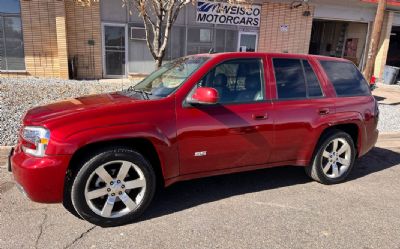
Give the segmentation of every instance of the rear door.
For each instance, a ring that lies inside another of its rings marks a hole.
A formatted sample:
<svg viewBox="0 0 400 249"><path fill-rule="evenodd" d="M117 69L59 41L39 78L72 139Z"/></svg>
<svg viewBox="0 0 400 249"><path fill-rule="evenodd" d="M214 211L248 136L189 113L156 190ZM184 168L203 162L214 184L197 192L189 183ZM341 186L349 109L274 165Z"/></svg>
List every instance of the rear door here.
<svg viewBox="0 0 400 249"><path fill-rule="evenodd" d="M198 82L193 87L192 91L186 96L190 97L196 87L213 87L219 92L220 100L217 105L201 105L191 106L187 104L177 103L177 126L181 174L187 174L219 170L252 165L264 164L268 162L273 141L273 130L272 107L271 103L266 97L264 70L265 60L262 56L257 58L241 58L225 60L214 67Z"/></svg>
<svg viewBox="0 0 400 249"><path fill-rule="evenodd" d="M270 162L291 162L296 161L297 164L305 164L310 157L319 135L318 128L328 120L329 116L335 113L334 98L324 85L321 79L316 62L311 57L305 56L294 56L284 55L268 57L272 68L272 75L273 87L276 94L273 101L275 113L275 136L274 153L271 154Z"/></svg>

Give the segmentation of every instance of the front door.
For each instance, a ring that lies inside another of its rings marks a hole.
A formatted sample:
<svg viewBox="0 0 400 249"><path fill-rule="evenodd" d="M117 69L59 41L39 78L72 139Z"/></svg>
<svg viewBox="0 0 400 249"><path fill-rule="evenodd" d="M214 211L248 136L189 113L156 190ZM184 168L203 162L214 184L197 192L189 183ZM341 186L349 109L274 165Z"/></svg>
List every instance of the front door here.
<svg viewBox="0 0 400 249"><path fill-rule="evenodd" d="M177 123L180 165L180 171L181 175L253 165L266 164L269 159L273 136L273 128L272 105L266 98L263 68L263 59L254 58L250 59L238 59L225 61L214 68L207 74L203 78L195 87L213 87L219 92L219 103L215 105L199 105L193 106L177 104ZM194 88L188 97L193 93Z"/></svg>
<svg viewBox="0 0 400 249"><path fill-rule="evenodd" d="M125 25L115 24L105 24L103 27L103 33L104 55L104 70L106 77L115 78L120 78L126 75L126 29Z"/></svg>
<svg viewBox="0 0 400 249"><path fill-rule="evenodd" d="M238 51L241 52L254 52L256 51L258 38L258 34L254 32L239 32L239 36L238 43L239 41L238 47Z"/></svg>

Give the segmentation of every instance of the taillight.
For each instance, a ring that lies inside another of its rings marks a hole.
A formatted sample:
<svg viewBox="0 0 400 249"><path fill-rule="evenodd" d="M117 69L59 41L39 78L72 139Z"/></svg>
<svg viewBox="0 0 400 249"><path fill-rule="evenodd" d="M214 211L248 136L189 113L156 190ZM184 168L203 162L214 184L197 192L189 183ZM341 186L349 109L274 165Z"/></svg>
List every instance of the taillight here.
<svg viewBox="0 0 400 249"><path fill-rule="evenodd" d="M375 85L376 83L376 77L374 76L372 76L370 81L370 85Z"/></svg>

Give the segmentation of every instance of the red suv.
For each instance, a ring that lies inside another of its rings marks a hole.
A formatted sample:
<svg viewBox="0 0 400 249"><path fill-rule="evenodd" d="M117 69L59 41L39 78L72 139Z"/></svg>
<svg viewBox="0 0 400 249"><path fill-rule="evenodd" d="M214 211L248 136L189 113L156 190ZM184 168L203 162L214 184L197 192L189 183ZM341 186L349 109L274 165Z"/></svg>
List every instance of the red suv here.
<svg viewBox="0 0 400 249"><path fill-rule="evenodd" d="M31 109L24 118L18 144L10 156L11 168L19 188L33 201L49 203L60 202L90 222L102 226L113 226L132 222L149 206L157 186L167 186L179 181L208 176L286 165L302 166L311 178L324 184L334 184L344 181L353 167L355 159L367 153L375 144L378 136L377 125L379 111L375 100L371 94L368 84L355 66L347 60L317 56L261 53L223 53L195 55L177 59L161 67L134 87L122 92L81 97Z"/></svg>

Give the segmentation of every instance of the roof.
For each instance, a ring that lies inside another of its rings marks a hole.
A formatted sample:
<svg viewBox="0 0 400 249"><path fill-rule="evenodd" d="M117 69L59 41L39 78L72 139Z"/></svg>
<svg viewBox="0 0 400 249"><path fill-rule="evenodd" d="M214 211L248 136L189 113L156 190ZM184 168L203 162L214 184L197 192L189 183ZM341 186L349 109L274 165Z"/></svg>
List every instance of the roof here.
<svg viewBox="0 0 400 249"><path fill-rule="evenodd" d="M395 6L400 7L400 0L387 0L387 5L390 6ZM363 2L373 3L377 3L380 1L376 0L359 0Z"/></svg>

